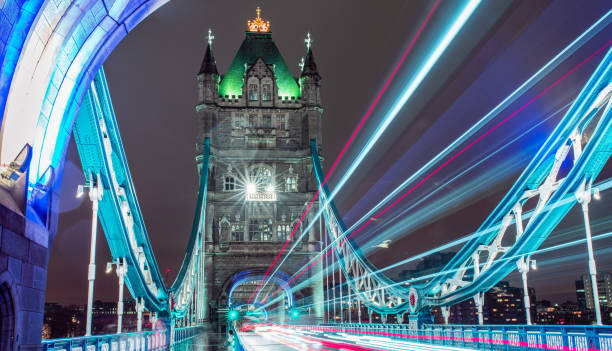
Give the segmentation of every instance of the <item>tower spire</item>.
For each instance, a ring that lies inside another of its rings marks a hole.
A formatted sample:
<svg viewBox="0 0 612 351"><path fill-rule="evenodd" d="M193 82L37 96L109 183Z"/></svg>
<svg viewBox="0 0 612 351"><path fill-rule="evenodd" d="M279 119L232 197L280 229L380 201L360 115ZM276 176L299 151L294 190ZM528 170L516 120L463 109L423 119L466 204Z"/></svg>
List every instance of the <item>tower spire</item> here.
<svg viewBox="0 0 612 351"><path fill-rule="evenodd" d="M312 43L315 40L312 40L311 35L308 31L306 38L304 41L306 43L307 51L309 51Z"/></svg>
<svg viewBox="0 0 612 351"><path fill-rule="evenodd" d="M200 70L198 74L214 74L218 75L217 67L216 66L216 62L212 52L212 43L215 38L210 28L208 31L206 51L202 62Z"/></svg>
<svg viewBox="0 0 612 351"><path fill-rule="evenodd" d="M306 39L303 41L306 43L307 51L306 59L301 64L302 69L301 74L302 77L307 76L312 78L316 81L320 80L320 76L318 72L317 66L312 52L312 43L315 41L311 37L310 33L307 33Z"/></svg>
<svg viewBox="0 0 612 351"><path fill-rule="evenodd" d="M212 31L209 27L208 32L208 37L207 35L208 44L211 48L212 47L212 43L215 37L214 36L212 33Z"/></svg>

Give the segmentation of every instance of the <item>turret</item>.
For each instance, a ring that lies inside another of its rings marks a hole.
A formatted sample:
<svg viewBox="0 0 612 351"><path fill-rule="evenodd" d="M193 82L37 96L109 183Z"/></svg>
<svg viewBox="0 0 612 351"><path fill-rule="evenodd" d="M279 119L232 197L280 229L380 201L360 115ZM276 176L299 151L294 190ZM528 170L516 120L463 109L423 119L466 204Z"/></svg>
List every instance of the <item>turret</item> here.
<svg viewBox="0 0 612 351"><path fill-rule="evenodd" d="M198 74L199 98L200 102L207 103L214 103L215 99L218 95L218 89L219 77L214 56L212 52L212 42L214 38L210 29L207 36L208 41L205 54Z"/></svg>
<svg viewBox="0 0 612 351"><path fill-rule="evenodd" d="M320 87L320 83L321 77L318 71L316 63L314 59L312 48L311 46L312 40L309 32L305 41L307 45L307 53L306 58L303 64L300 79L300 83L302 102L305 106L321 106Z"/></svg>

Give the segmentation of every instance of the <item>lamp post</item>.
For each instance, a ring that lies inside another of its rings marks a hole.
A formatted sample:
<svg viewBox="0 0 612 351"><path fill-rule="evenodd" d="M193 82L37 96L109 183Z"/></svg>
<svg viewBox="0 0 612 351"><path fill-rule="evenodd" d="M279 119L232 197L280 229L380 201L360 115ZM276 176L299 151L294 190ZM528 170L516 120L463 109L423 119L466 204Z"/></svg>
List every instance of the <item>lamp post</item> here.
<svg viewBox="0 0 612 351"><path fill-rule="evenodd" d="M144 302L142 297L140 298L138 298L136 302L137 318L137 330L138 332L142 331L142 317L144 309Z"/></svg>
<svg viewBox="0 0 612 351"><path fill-rule="evenodd" d="M518 270L521 274L523 286L524 298L524 306L526 314L526 325L532 325L531 316L531 307L529 294L528 290L527 279L527 274L531 268L532 269L535 270L537 266L536 265L536 261L531 259L528 255L519 259L517 263Z"/></svg>
<svg viewBox="0 0 612 351"><path fill-rule="evenodd" d="M97 226L97 221L98 203L102 200L103 190L100 175L97 173L95 179L90 173L88 184L78 186L76 196L79 197L83 196L85 187L89 189L89 197L92 203L92 216L91 227L90 250L90 257L88 269L88 294L86 320L86 336L90 336L92 327L92 310L95 274L95 260L96 248Z"/></svg>
<svg viewBox="0 0 612 351"><path fill-rule="evenodd" d="M119 294L117 306L117 334L120 334L122 330L123 303L123 294L124 278L127 273L127 263L125 258L118 258L115 262L107 262L106 273L111 273L113 264L116 265L116 272L118 277L119 283Z"/></svg>
<svg viewBox="0 0 612 351"><path fill-rule="evenodd" d="M578 201L582 206L584 220L588 254L588 261L590 278L593 294L594 306L596 317L596 325L602 325L602 321L599 298L596 265L594 257L588 207L592 197L599 201L600 197L599 189L595 188L593 189L590 182L586 185L584 181L575 195Z"/></svg>

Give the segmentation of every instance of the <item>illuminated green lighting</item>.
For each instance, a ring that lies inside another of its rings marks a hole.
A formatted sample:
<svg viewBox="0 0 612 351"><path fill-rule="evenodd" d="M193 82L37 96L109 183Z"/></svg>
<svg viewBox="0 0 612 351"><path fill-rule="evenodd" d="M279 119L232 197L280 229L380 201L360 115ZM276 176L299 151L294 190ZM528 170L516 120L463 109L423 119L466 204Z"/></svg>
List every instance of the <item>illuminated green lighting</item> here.
<svg viewBox="0 0 612 351"><path fill-rule="evenodd" d="M278 94L280 98L289 100L292 97L297 98L301 96L300 89L296 81L271 37L270 33L247 33L243 42L235 56L226 74L221 81L219 88L219 93L222 97L235 98L243 94L242 89L247 66L255 63L259 57L268 65L272 65L278 88Z"/></svg>
<svg viewBox="0 0 612 351"><path fill-rule="evenodd" d="M300 315L300 314L298 310L293 310L290 312L290 316L295 319L296 317L297 319Z"/></svg>
<svg viewBox="0 0 612 351"><path fill-rule="evenodd" d="M234 310L230 310L228 314L228 318L232 321L234 321L238 319L240 315L238 311Z"/></svg>

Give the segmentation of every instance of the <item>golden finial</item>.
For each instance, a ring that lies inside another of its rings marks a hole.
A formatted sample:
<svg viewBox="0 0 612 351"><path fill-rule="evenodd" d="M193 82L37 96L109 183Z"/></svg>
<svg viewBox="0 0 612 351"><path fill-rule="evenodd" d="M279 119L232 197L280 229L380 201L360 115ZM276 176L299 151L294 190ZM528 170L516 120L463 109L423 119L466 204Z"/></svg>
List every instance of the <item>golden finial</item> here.
<svg viewBox="0 0 612 351"><path fill-rule="evenodd" d="M247 26L249 31L252 32L269 32L270 28L270 22L268 21L263 21L261 17L260 16L261 11L260 7L257 7L256 11L257 15L257 18L252 21L250 20L247 21Z"/></svg>

